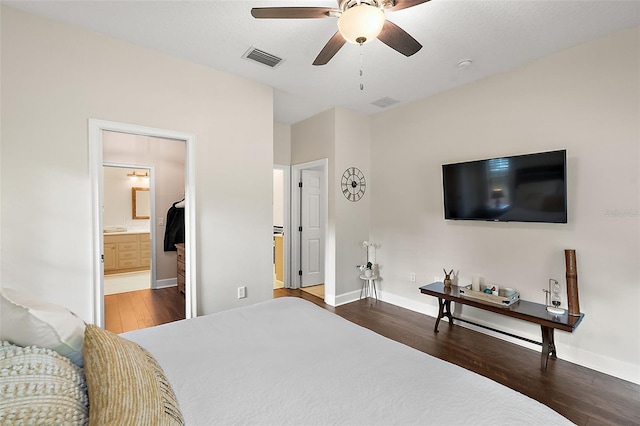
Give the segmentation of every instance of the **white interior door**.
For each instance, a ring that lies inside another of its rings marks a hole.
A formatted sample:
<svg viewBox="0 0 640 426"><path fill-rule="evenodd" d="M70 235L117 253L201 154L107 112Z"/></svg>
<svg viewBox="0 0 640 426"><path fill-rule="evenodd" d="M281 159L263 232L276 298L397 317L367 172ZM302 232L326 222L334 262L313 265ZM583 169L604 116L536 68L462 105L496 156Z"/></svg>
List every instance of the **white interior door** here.
<svg viewBox="0 0 640 426"><path fill-rule="evenodd" d="M302 180L301 203L301 216L300 221L302 229L301 234L301 287L305 287L322 284L324 283L324 226L323 185L322 172L310 170L302 170L301 176Z"/></svg>

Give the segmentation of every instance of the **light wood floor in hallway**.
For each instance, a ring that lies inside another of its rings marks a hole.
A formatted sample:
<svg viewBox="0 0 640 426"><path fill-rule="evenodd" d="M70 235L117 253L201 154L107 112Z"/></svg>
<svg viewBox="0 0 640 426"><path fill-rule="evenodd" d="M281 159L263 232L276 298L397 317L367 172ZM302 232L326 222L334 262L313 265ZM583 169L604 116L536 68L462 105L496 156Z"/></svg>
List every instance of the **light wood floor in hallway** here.
<svg viewBox="0 0 640 426"><path fill-rule="evenodd" d="M320 298L324 300L324 284L319 284L321 285L312 286L301 288L301 290L308 293Z"/></svg>

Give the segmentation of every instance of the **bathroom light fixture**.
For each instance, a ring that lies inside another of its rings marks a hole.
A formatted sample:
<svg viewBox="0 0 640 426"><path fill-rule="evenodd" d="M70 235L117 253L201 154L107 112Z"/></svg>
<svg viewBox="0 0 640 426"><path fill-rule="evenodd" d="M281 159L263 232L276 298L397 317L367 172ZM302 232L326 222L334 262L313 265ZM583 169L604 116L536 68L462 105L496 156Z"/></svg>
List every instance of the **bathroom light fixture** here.
<svg viewBox="0 0 640 426"><path fill-rule="evenodd" d="M128 177L137 178L149 178L149 172L147 171L144 172L144 174L138 174L135 170L131 173L127 174Z"/></svg>
<svg viewBox="0 0 640 426"><path fill-rule="evenodd" d="M381 8L364 3L359 3L347 9L340 15L337 23L339 31L343 38L349 42L355 44L363 44L373 40L379 35L385 22L385 15Z"/></svg>

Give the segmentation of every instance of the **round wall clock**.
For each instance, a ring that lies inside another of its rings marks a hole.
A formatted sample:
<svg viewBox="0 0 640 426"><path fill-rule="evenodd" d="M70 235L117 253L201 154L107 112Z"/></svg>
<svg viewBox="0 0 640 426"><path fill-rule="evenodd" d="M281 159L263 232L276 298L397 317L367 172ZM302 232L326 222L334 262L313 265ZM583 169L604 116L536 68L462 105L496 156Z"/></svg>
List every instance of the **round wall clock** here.
<svg viewBox="0 0 640 426"><path fill-rule="evenodd" d="M365 192L366 186L365 176L358 168L350 167L342 174L341 186L343 194L349 201L355 202L360 200L363 196Z"/></svg>

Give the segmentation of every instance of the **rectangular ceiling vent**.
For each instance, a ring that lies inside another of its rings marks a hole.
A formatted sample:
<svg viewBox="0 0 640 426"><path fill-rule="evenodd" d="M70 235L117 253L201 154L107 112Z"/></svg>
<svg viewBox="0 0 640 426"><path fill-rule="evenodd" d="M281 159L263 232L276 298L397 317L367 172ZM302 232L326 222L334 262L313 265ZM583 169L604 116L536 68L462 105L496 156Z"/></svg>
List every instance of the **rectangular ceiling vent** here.
<svg viewBox="0 0 640 426"><path fill-rule="evenodd" d="M399 101L389 97L385 97L372 102L372 104L381 108L385 108L390 106L399 102Z"/></svg>
<svg viewBox="0 0 640 426"><path fill-rule="evenodd" d="M263 51L252 46L242 57L246 59L249 59L272 68L277 66L283 59L276 56Z"/></svg>

